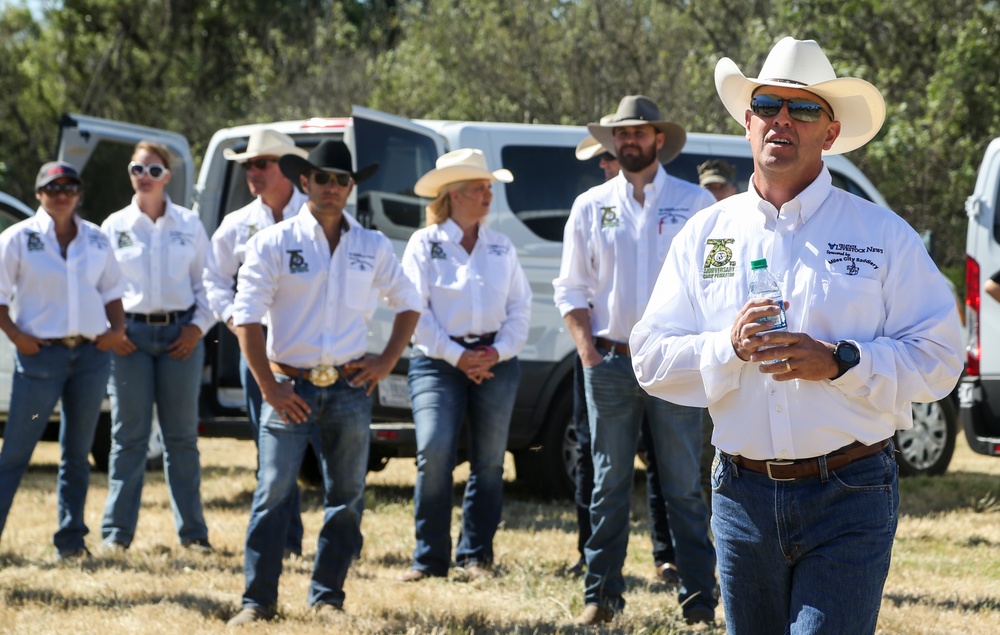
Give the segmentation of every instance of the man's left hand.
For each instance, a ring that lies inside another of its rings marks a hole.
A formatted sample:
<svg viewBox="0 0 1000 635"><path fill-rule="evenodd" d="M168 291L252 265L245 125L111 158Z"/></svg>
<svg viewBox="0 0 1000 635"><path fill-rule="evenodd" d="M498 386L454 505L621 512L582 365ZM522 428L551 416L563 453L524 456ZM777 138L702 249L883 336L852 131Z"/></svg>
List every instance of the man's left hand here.
<svg viewBox="0 0 1000 635"><path fill-rule="evenodd" d="M344 368L346 375L350 377L349 385L356 388L367 385L366 395L370 396L378 382L390 373L395 364L396 360L387 358L383 355L366 354L362 358L345 363Z"/></svg>
<svg viewBox="0 0 1000 635"><path fill-rule="evenodd" d="M839 371L833 356L834 344L814 339L806 333L780 332L766 332L759 336L765 345L774 345L778 347L755 351L750 358L751 363L777 359L786 361L773 364L763 364L759 366L760 372L773 375L775 380L782 381L797 379L816 381L832 379Z"/></svg>
<svg viewBox="0 0 1000 635"><path fill-rule="evenodd" d="M202 335L201 330L196 326L192 324L186 324L182 326L180 336L169 345L167 349L169 356L175 359L185 360L190 356Z"/></svg>

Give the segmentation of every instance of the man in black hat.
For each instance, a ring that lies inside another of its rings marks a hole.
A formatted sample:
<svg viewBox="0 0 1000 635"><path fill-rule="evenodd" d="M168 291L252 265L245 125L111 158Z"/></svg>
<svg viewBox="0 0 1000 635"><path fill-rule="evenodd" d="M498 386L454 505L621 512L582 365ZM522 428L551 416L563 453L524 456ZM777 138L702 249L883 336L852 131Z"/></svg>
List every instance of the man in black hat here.
<svg viewBox="0 0 1000 635"><path fill-rule="evenodd" d="M615 177L577 197L565 227L563 256L559 276L553 282L556 303L577 346L583 369L594 469L594 487L590 502L591 535L586 544L585 608L575 621L580 624L609 623L624 607L625 580L622 572L628 543L634 462L644 412L648 416L658 471L676 548L676 563L681 583L677 597L689 622L712 622L717 601L713 597L715 554L708 536L708 511L700 489L699 464L702 442L702 411L647 396L640 389L632 370L628 340L631 330L641 316L671 242L690 217L715 201L705 189L668 175L661 164L676 158L685 144L686 132L678 124L662 120L658 106L647 97L636 95L623 97L616 113L588 126L588 131L606 148L613 148L622 170Z"/></svg>
<svg viewBox="0 0 1000 635"><path fill-rule="evenodd" d="M324 514L308 601L321 616L335 615L343 610L345 580L351 561L360 554L362 539L360 528L368 456L372 390L394 367L415 329L422 300L399 266L387 237L348 221L343 211L355 183L373 174L376 164L353 172L351 153L343 142L326 140L304 158L291 154L281 157L279 168L308 195L307 208L292 218L262 230L248 242L246 262L239 272L233 319L241 349L263 395L259 437L259 473L247 535L245 563L246 585L241 610L228 624L233 627L274 618L290 511L284 501L292 490L303 454L311 442L319 451L324 484ZM368 324L381 295L397 313L390 337L381 355L366 354ZM270 326L265 343L261 320L266 313Z"/></svg>

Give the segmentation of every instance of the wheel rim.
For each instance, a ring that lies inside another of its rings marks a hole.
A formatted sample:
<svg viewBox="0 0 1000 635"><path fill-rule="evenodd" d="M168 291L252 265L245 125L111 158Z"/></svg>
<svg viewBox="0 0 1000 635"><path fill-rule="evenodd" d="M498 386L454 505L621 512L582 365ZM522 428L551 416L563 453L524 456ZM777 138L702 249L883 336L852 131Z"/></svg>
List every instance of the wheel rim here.
<svg viewBox="0 0 1000 635"><path fill-rule="evenodd" d="M913 414L913 428L909 430L902 430L897 432L898 449L907 464L918 470L925 470L934 466L943 454L946 444L948 432L947 422L943 409L938 403L920 404L915 403L912 408Z"/></svg>

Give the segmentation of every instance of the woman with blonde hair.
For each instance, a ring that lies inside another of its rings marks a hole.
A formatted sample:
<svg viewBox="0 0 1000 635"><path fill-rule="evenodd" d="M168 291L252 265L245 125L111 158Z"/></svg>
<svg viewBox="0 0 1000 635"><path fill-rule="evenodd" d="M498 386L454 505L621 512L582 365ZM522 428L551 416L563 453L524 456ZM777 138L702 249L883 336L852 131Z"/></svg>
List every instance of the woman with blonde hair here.
<svg viewBox="0 0 1000 635"><path fill-rule="evenodd" d="M112 408L112 447L109 464L108 497L102 522L103 545L110 550L127 550L134 538L144 479L146 450L152 423L152 409L155 402L164 444L164 466L177 533L182 546L204 552L211 551L200 495L200 457L197 445L197 406L204 356L202 337L214 323L202 278L209 242L201 221L191 210L174 204L164 190L171 177L171 153L166 147L145 140L136 145L128 171L135 194L130 205L110 215L101 226L112 246L127 283L123 299L126 321L126 336L114 349L111 380L108 387Z"/></svg>
<svg viewBox="0 0 1000 635"><path fill-rule="evenodd" d="M414 337L415 350L410 362L408 380L416 431L418 472L415 490L416 547L411 568L400 577L405 582L417 582L431 576L447 576L451 559L452 474L456 463L459 437L466 414L470 475L465 489L460 537L454 559L471 579L488 576L493 562L493 539L501 517L504 455L520 373L517 356L527 340L531 297L530 288L510 238L485 226L492 199L491 183L513 181L510 171L502 169L491 172L480 149L460 149L439 157L436 167L415 183L416 194L434 199L427 207L427 226L413 234L403 256L403 269L421 294L424 304Z"/></svg>

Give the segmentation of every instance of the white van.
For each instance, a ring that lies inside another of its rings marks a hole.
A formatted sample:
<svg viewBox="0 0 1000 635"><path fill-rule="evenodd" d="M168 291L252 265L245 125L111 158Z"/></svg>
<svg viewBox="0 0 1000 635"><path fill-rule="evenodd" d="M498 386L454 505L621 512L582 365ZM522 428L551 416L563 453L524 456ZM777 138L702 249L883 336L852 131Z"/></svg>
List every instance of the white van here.
<svg viewBox="0 0 1000 635"><path fill-rule="evenodd" d="M324 138L342 139L350 146L357 165L379 162L378 172L355 189L350 210L363 225L383 231L392 241L399 257L413 231L421 226L424 202L413 194L413 185L443 153L462 147L482 148L491 168L506 167L516 176L512 184L494 184L493 208L486 222L512 239L534 294L529 340L521 356L522 376L507 447L515 456L517 478L535 493L550 496L570 496L574 487L567 467L575 463L571 386L575 347L552 300L552 280L557 274L561 257L563 228L575 196L604 180L596 159L584 163L575 159L574 148L588 134L583 126L571 126L411 120L356 106L350 116L233 127L216 132L207 146L196 185L191 188L191 162L187 142L178 137L75 115L64 117L60 157L80 167L89 184L100 178L93 170L103 170L115 177L116 185L105 189L101 206L88 206L96 221L126 204L132 192L124 170L133 143L143 137L157 138L185 162L175 173L168 192L175 201L194 204L211 235L225 214L250 202L243 171L223 157L223 149L244 150L250 132L264 125L291 135L301 147L311 148ZM227 328L216 328L206 340L209 344L202 394L202 435L248 437L238 372L238 344ZM372 429L371 469L380 469L392 457L414 457L415 441L406 384L407 354L379 386ZM683 153L666 167L669 173L697 183L696 165L710 158L725 158L736 166L741 190L745 189L752 170L751 150L744 137L690 133ZM840 155L826 159L836 185L885 206L885 200L852 163ZM389 335L392 315L382 306L371 323L369 339L373 350L380 350ZM926 452L920 451L918 458L926 462ZM927 467L914 464L915 472Z"/></svg>
<svg viewBox="0 0 1000 635"><path fill-rule="evenodd" d="M979 171L974 192L966 201L966 211L968 216L966 274L966 323L968 334L966 370L959 386L960 413L967 441L973 450L984 455L1000 456L1000 304L982 291L986 283L1000 268L1000 138L996 138L989 144Z"/></svg>

